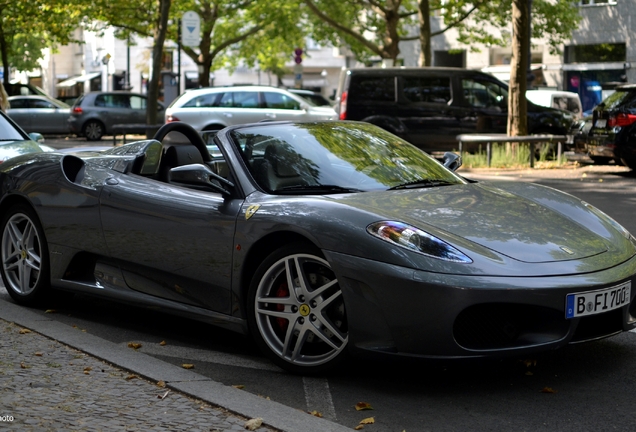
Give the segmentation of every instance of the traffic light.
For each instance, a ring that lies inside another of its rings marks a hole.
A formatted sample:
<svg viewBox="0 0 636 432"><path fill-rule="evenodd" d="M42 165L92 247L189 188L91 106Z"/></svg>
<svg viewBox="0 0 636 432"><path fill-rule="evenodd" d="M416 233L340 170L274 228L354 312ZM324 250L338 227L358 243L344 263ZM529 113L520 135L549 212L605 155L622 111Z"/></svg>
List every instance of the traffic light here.
<svg viewBox="0 0 636 432"><path fill-rule="evenodd" d="M302 62L302 58L303 50L300 48L296 48L294 51L294 60L296 64L301 64Z"/></svg>

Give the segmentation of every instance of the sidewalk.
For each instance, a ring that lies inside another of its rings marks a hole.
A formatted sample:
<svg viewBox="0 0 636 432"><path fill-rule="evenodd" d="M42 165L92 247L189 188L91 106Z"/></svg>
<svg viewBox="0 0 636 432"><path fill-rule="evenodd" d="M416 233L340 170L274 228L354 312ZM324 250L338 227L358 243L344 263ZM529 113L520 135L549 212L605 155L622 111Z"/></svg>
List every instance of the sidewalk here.
<svg viewBox="0 0 636 432"><path fill-rule="evenodd" d="M239 431L243 430L299 432L323 432L352 430L343 426L235 388L223 385L193 371L178 367L129 348L122 347L72 327L44 317L6 300L0 299L0 416L0 430L31 431L167 431ZM262 418L262 426L246 430L246 421Z"/></svg>

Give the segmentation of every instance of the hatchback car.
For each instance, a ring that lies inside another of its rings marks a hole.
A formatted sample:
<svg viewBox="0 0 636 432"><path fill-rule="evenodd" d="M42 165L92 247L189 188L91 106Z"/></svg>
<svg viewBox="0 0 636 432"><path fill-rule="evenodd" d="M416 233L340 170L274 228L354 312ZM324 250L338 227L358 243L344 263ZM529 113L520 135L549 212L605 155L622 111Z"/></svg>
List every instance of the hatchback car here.
<svg viewBox="0 0 636 432"><path fill-rule="evenodd" d="M31 96L12 96L8 98L10 105L7 114L23 129L27 132L36 132L46 134L69 134L69 128L68 119L70 115L70 106L58 100L42 96Z"/></svg>
<svg viewBox="0 0 636 432"><path fill-rule="evenodd" d="M167 123L179 121L189 124L197 131L207 131L220 130L227 126L270 120L312 121L323 120L332 120L336 118L336 114L332 107L317 107L297 95L283 89L266 86L237 86L235 87L221 87L205 88L187 91L177 98L167 109L165 113Z"/></svg>
<svg viewBox="0 0 636 432"><path fill-rule="evenodd" d="M113 134L113 125L126 124L146 124L146 118L147 96L128 92L114 91L112 92L90 92L79 98L72 107L68 121L71 132L79 136L83 136L90 141L100 140L102 136ZM164 106L159 102L158 113L159 119L164 117Z"/></svg>
<svg viewBox="0 0 636 432"><path fill-rule="evenodd" d="M401 137L428 152L450 151L458 148L457 135L476 133L505 133L507 128L508 106L508 86L491 75L477 71L457 68L376 68L344 69L341 75L336 100L336 109L341 120L352 120L365 121L379 126ZM575 117L567 111L540 106L528 101L528 129L531 134L569 135Z"/></svg>
<svg viewBox="0 0 636 432"><path fill-rule="evenodd" d="M613 161L626 165L632 169L636 169L636 85L631 84L617 87L614 93L609 96L594 108L591 117L586 120L586 148L591 159L598 163L607 163Z"/></svg>

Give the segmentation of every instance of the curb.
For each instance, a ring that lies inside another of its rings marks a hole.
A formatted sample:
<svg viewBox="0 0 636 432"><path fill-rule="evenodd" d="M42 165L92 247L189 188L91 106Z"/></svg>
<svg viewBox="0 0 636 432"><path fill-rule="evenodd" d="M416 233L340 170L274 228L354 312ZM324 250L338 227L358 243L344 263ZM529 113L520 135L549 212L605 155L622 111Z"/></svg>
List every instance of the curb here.
<svg viewBox="0 0 636 432"><path fill-rule="evenodd" d="M77 330L67 325L41 316L24 307L4 301L0 301L0 318L29 329L123 369L128 370L151 381L166 381L166 387L248 418L261 417L265 425L287 432L333 432L348 431L352 429L325 419L316 417L304 412L232 387L229 387L190 370L186 370L143 353L117 345L111 342Z"/></svg>

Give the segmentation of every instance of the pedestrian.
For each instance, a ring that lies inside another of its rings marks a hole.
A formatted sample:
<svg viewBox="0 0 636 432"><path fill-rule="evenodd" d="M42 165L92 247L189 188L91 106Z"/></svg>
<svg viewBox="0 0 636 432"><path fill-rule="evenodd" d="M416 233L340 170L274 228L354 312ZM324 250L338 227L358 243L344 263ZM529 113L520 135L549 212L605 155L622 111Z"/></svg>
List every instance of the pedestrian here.
<svg viewBox="0 0 636 432"><path fill-rule="evenodd" d="M8 100L8 95L1 81L0 82L0 110L6 113L6 111L10 108L10 104Z"/></svg>

